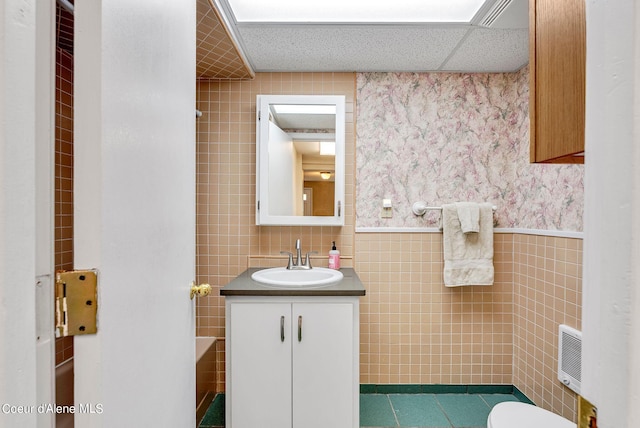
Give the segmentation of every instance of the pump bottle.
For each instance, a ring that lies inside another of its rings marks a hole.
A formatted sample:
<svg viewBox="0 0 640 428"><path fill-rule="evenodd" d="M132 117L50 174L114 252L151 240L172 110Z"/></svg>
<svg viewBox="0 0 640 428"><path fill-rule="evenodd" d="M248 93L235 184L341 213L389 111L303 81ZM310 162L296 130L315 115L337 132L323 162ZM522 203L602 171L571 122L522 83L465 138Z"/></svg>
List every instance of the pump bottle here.
<svg viewBox="0 0 640 428"><path fill-rule="evenodd" d="M336 241L332 241L332 247L330 251L329 252L329 258L328 267L331 269L340 269L340 252L337 250L335 242Z"/></svg>

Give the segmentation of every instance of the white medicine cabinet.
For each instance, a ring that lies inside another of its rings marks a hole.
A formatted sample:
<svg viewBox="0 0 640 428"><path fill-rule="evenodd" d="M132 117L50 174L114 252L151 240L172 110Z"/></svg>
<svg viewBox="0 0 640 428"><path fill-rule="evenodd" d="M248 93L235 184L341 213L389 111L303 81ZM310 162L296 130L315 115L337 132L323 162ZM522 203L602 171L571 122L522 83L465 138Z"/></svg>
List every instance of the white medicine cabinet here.
<svg viewBox="0 0 640 428"><path fill-rule="evenodd" d="M345 184L345 96L295 95L258 95L256 106L256 160L256 225L299 225L344 226L345 206L344 202Z"/></svg>

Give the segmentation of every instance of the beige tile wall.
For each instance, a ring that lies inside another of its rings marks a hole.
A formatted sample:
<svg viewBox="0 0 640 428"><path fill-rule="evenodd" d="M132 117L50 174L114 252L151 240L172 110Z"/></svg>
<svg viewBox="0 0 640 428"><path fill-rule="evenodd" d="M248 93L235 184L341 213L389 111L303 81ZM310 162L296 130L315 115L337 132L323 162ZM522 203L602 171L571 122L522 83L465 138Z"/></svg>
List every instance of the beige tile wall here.
<svg viewBox="0 0 640 428"><path fill-rule="evenodd" d="M495 241L495 285L488 287L481 286L448 288L443 286L442 234L436 233L357 233L356 238L356 268L367 289L367 295L361 299L361 383L377 384L511 384L512 374L513 298L511 280L511 235L497 234Z"/></svg>
<svg viewBox="0 0 640 428"><path fill-rule="evenodd" d="M361 383L388 384L404 383L417 384L514 384L538 404L570 417L575 413L575 396L555 378L557 323L564 322L580 328L581 240L514 234L495 234L496 284L490 287L445 288L442 284L442 236L436 233L354 233L354 109L355 75L347 73L257 73L255 80L234 82L198 81L198 108L204 113L197 123L197 280L210 282L214 287L213 295L198 302L197 335L224 337L224 301L218 290L249 266L267 266L282 265L279 250L291 248L296 238L301 237L305 249L319 251L322 256L315 265L325 263L330 241L336 240L343 256L343 264L354 266L367 288L367 295L361 299ZM255 95L260 94L295 94L344 94L347 99L347 136L346 225L342 228L320 227L259 227L254 225L255 181ZM224 339L218 342L218 391L224 390Z"/></svg>
<svg viewBox="0 0 640 428"><path fill-rule="evenodd" d="M55 143L55 270L68 270L73 269L73 57L65 51L58 48L56 54L56 111L55 122L56 126ZM56 365L73 356L73 337L56 339Z"/></svg>
<svg viewBox="0 0 640 428"><path fill-rule="evenodd" d="M199 300L197 310L197 336L224 337L224 300L219 294L219 289L248 267L250 262L257 266L273 264L282 265L284 260L278 252L292 249L296 239L301 238L304 251L318 251L320 256L314 264L318 266L326 265L331 242L335 240L347 263L353 254L354 216L354 119L355 75L351 73L259 73L252 81L229 81L199 80L197 86L197 108L204 113L197 121L197 236L197 276L199 282L209 282L213 287L212 296ZM346 99L346 176L345 227L279 227L255 225L255 106L257 94L345 95ZM218 390L224 390L224 339L217 342L219 353L217 359L219 365Z"/></svg>
<svg viewBox="0 0 640 428"><path fill-rule="evenodd" d="M582 273L582 257L583 241L579 239L562 238L526 235L514 235L514 384L538 405L574 420L577 411L576 394L561 384L557 378L558 344L558 324L566 324L581 331Z"/></svg>

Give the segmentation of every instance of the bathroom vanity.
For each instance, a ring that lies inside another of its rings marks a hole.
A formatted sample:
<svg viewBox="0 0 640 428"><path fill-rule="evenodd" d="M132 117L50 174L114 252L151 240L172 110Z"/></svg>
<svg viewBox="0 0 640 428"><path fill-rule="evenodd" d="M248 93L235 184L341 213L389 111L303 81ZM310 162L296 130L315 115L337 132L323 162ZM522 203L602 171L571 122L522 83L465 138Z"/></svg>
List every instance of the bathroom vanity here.
<svg viewBox="0 0 640 428"><path fill-rule="evenodd" d="M249 269L219 291L226 299L226 425L231 428L260 427L268 428L359 427L359 297L365 294L364 288L353 268L340 269L345 276L339 282L317 288L274 287L252 280L251 276L257 269Z"/></svg>

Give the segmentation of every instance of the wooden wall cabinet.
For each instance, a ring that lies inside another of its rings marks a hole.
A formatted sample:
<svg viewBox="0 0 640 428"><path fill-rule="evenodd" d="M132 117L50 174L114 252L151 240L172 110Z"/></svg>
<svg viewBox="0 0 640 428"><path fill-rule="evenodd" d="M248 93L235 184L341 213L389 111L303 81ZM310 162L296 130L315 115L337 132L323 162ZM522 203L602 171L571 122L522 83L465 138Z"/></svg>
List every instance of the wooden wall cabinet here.
<svg viewBox="0 0 640 428"><path fill-rule="evenodd" d="M584 163L586 26L585 0L529 0L530 14L530 127L531 163Z"/></svg>

